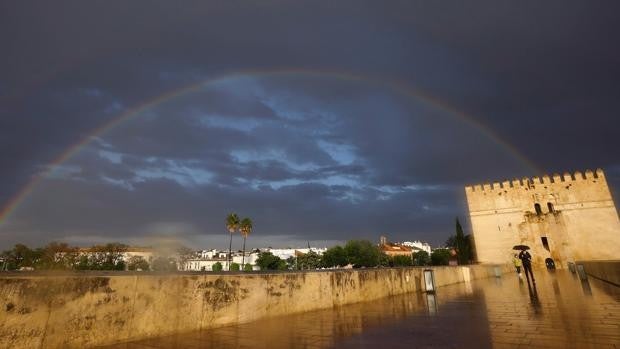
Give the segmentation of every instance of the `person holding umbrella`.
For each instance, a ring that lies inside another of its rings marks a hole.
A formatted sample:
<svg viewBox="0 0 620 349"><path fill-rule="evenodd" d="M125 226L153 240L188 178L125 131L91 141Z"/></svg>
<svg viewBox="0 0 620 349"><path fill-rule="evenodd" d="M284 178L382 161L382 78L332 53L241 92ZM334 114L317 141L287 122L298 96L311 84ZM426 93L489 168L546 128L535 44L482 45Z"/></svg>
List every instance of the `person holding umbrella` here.
<svg viewBox="0 0 620 349"><path fill-rule="evenodd" d="M527 251L529 248L529 246L523 245L517 245L512 248L516 250L521 250L521 251L518 256L522 263L525 275L529 282L529 276L531 276L532 281L535 285L535 280L533 275L531 262L532 258L531 254ZM529 271L529 275L528 277L528 273Z"/></svg>

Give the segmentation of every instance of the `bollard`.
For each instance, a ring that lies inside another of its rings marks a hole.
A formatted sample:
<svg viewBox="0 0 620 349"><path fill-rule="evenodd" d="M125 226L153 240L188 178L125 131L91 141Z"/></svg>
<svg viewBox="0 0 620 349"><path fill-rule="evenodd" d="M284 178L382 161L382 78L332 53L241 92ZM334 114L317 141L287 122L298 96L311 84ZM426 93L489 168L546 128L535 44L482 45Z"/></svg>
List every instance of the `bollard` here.
<svg viewBox="0 0 620 349"><path fill-rule="evenodd" d="M574 274L575 272L576 274L575 266L576 265L572 262L568 262L568 268L570 272Z"/></svg>
<svg viewBox="0 0 620 349"><path fill-rule="evenodd" d="M578 264L576 265L577 273L579 276L580 280L587 280L587 277L584 266L582 264Z"/></svg>
<svg viewBox="0 0 620 349"><path fill-rule="evenodd" d="M424 271L424 275L425 291L428 292L435 292L435 288L434 271L431 269L425 269Z"/></svg>
<svg viewBox="0 0 620 349"><path fill-rule="evenodd" d="M500 268L497 266L495 266L494 269L494 274L496 278L500 278L502 276Z"/></svg>

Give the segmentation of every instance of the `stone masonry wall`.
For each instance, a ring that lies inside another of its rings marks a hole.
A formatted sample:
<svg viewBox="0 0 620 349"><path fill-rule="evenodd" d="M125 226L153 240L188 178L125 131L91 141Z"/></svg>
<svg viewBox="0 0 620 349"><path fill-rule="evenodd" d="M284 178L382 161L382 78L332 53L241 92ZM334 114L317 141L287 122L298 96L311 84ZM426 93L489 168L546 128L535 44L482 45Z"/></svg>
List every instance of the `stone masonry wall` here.
<svg viewBox="0 0 620 349"><path fill-rule="evenodd" d="M372 300L388 296L423 290L423 268L394 268L390 269L368 269L297 273L199 274L114 273L41 275L20 274L0 277L0 348L81 348L145 338L247 322L263 318L302 312ZM437 287L496 275L495 267L478 265L466 267L434 267ZM501 266L501 272L511 271L510 266Z"/></svg>
<svg viewBox="0 0 620 349"><path fill-rule="evenodd" d="M595 260L618 259L620 255L620 221L603 171L599 168L596 172L588 171L569 174L538 177L465 187L465 191L469 208L477 260L482 263L505 263L511 260L513 245L522 244L530 246L535 265L544 266L545 259L552 258L558 268L566 267L567 263L577 260ZM542 237L546 238L547 246L543 244ZM536 212L535 204L539 205L540 211Z"/></svg>

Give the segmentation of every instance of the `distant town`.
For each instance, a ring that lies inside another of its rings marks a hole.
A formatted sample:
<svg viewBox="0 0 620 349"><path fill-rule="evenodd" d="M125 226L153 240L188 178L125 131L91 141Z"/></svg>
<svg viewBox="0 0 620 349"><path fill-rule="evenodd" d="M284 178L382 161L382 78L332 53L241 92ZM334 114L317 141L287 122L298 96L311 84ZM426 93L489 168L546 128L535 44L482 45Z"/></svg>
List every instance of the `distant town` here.
<svg viewBox="0 0 620 349"><path fill-rule="evenodd" d="M456 264L455 246L450 246L454 238L449 239L444 247L432 249L428 243L420 241L391 242L383 235L377 243L364 240L350 240L344 246L324 247L299 247L275 248L269 247L252 249L247 251L210 249L194 250L180 245L166 248L129 246L121 243L111 243L89 247L72 247L65 243L53 242L44 247L32 249L22 244L17 244L13 249L2 252L0 256L0 268L4 271L63 270L175 271L214 272L227 271L289 270L313 270L327 268L348 268L441 265Z"/></svg>

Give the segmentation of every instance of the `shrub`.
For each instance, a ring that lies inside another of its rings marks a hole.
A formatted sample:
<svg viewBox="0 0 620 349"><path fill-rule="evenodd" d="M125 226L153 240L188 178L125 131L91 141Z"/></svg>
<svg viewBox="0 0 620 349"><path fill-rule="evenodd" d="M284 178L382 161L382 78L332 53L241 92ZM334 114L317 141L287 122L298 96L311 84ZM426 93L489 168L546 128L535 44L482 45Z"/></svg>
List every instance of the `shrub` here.
<svg viewBox="0 0 620 349"><path fill-rule="evenodd" d="M149 263L141 256L132 256L129 260L127 266L129 271L130 270L137 270L148 271L149 269Z"/></svg>
<svg viewBox="0 0 620 349"><path fill-rule="evenodd" d="M269 252L261 252L256 262L256 263L260 268L262 270L287 270L287 262Z"/></svg>
<svg viewBox="0 0 620 349"><path fill-rule="evenodd" d="M413 253L413 264L416 266L425 266L430 264L431 260L430 256L429 255L426 251L420 251Z"/></svg>
<svg viewBox="0 0 620 349"><path fill-rule="evenodd" d="M449 263L450 255L450 251L447 249L437 249L432 252L431 256L431 260L433 265L448 265Z"/></svg>
<svg viewBox="0 0 620 349"><path fill-rule="evenodd" d="M393 266L411 266L412 264L412 257L407 255L408 256L402 255L398 255L393 257Z"/></svg>
<svg viewBox="0 0 620 349"><path fill-rule="evenodd" d="M223 267L221 263L219 262L215 263L212 267L212 271L217 272L219 272L223 270Z"/></svg>

